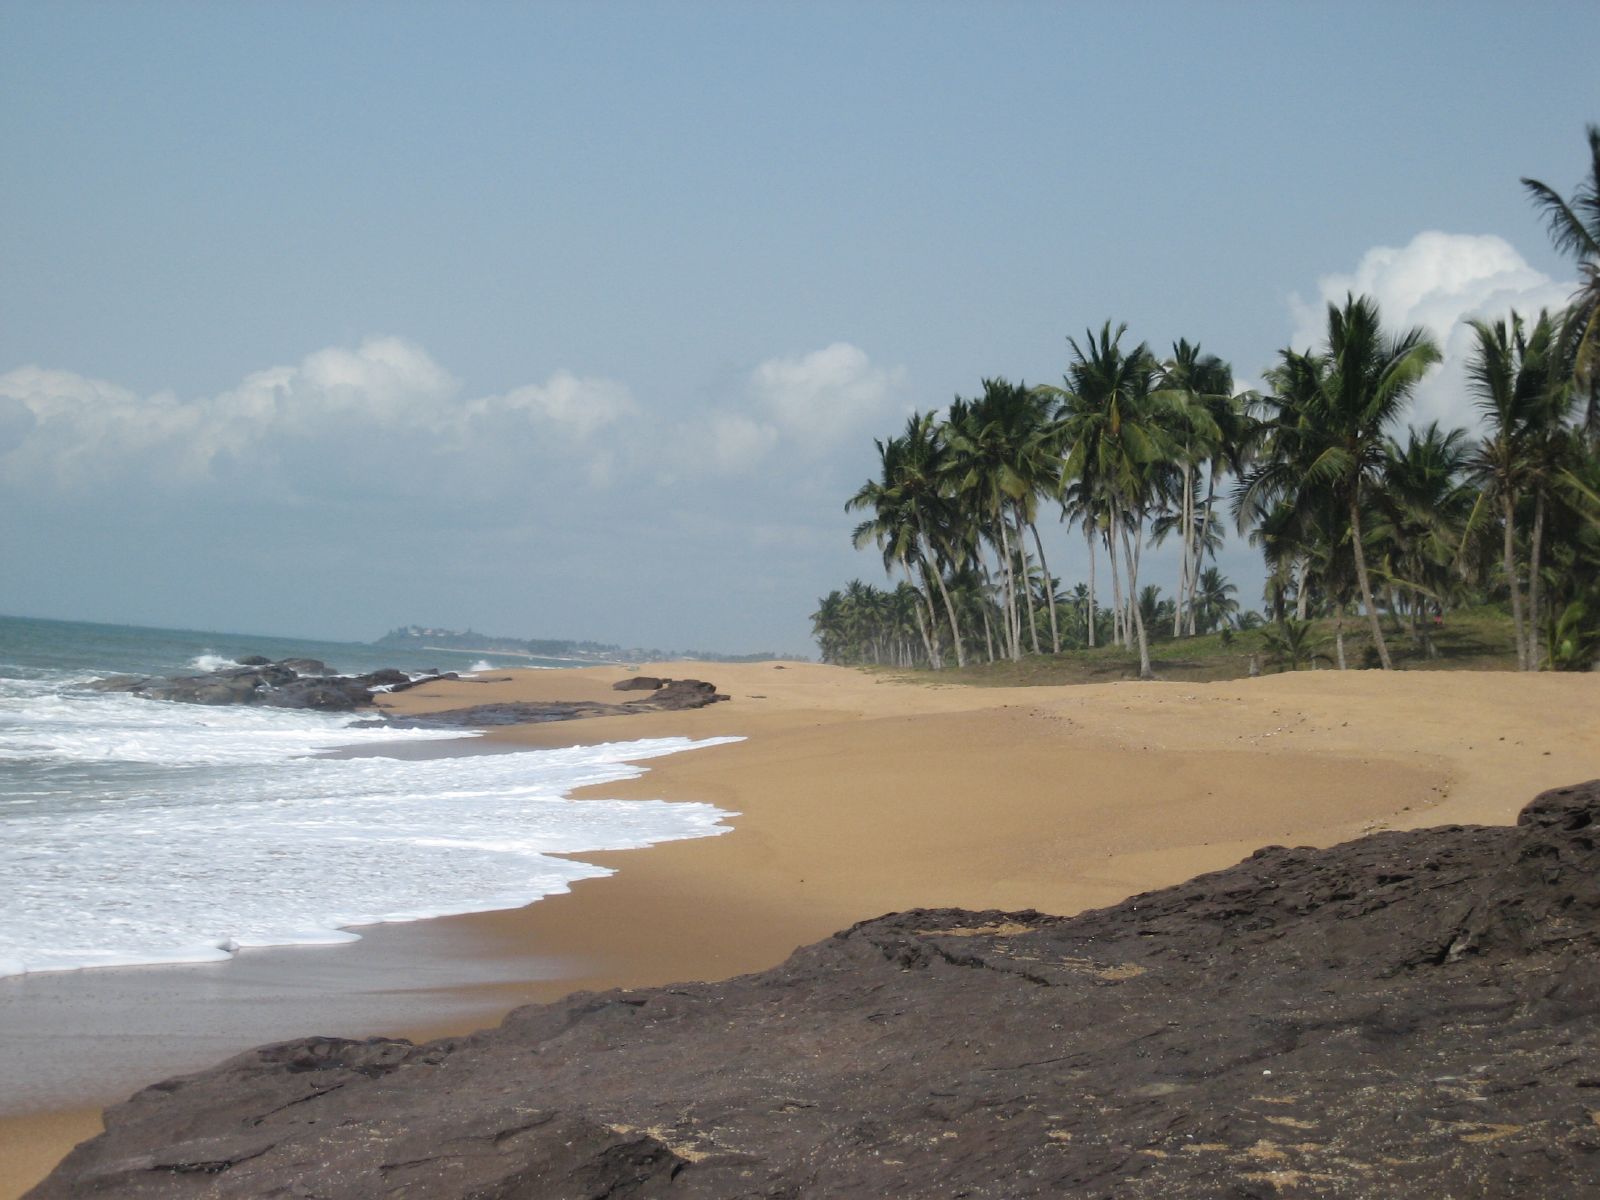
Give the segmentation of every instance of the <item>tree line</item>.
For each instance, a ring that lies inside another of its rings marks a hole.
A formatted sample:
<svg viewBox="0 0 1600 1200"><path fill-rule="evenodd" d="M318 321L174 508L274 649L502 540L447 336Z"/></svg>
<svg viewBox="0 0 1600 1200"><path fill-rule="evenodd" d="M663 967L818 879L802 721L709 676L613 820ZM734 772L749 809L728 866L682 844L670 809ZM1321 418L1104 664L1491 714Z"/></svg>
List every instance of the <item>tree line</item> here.
<svg viewBox="0 0 1600 1200"><path fill-rule="evenodd" d="M1394 666L1380 613L1428 646L1428 621L1465 602L1503 600L1510 611L1519 668L1588 666L1600 651L1600 126L1589 126L1590 172L1570 199L1538 180L1522 180L1559 249L1578 263L1580 287L1565 310L1474 322L1467 385L1483 420L1481 437L1432 424L1394 436L1418 384L1441 354L1426 330L1386 330L1375 300L1352 294L1329 307L1321 346L1280 351L1258 391L1237 391L1227 362L1182 338L1163 357L1110 322L1069 341L1070 357L1060 386L1035 386L987 378L979 395L911 416L899 435L876 441L879 470L845 504L865 517L852 533L857 548L875 544L898 585L888 592L857 581L822 598L811 618L824 661L944 667L1109 643L1137 652L1141 678L1152 677L1149 643L1156 624L1179 638L1250 622L1212 561L1228 521L1264 555L1267 617L1280 625L1321 615L1333 620L1338 667L1345 668L1345 621L1360 614L1377 667ZM1085 538L1089 579L1064 592L1049 567L1037 523L1051 509ZM1174 540L1179 568L1170 599L1141 578L1145 548ZM1103 560L1111 602L1102 609L1097 578Z"/></svg>

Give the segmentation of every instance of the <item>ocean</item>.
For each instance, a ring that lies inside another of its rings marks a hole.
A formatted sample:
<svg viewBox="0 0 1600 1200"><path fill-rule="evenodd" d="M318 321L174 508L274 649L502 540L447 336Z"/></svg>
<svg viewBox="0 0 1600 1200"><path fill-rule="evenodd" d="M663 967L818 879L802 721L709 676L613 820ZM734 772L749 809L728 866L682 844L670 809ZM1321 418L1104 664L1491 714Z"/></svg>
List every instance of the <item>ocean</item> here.
<svg viewBox="0 0 1600 1200"><path fill-rule="evenodd" d="M725 812L697 802L568 800L572 789L637 777L645 770L634 762L733 739L659 739L552 750L401 757L406 742L461 737L459 732L352 728L357 717L282 710L173 704L87 690L85 684L104 675L195 673L249 654L320 659L342 674L392 667L411 672L567 665L543 660L430 651L413 663L402 648L0 617L0 976L95 967L222 960L244 947L318 944L354 940L353 926L520 906L608 870L554 855L620 849L726 832ZM325 752L360 746L360 757L330 757Z"/></svg>

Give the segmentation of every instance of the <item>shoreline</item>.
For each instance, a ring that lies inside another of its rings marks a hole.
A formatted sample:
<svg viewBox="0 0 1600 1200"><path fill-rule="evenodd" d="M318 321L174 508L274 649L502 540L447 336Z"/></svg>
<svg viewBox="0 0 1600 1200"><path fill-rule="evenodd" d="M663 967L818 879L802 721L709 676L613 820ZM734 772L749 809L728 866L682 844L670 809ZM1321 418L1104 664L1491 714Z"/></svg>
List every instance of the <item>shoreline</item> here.
<svg viewBox="0 0 1600 1200"><path fill-rule="evenodd" d="M1031 688L963 688L806 664L661 664L663 676L709 675L734 701L696 710L497 728L471 742L514 749L684 736L744 736L746 741L654 760L645 776L599 789L606 797L700 800L737 813L730 834L574 858L621 870L524 907L373 928L399 947L453 946L490 965L560 961L558 977L489 979L446 989L455 1014L364 1031L423 1039L490 1025L509 1008L582 990L726 977L772 966L796 948L861 920L906 907L1034 908L1066 915L1232 864L1268 842L1328 845L1375 829L1508 821L1537 790L1600 775L1600 687L1588 676L1434 673L1316 672L1213 684L1123 683ZM517 670L505 683L435 683L386 699L389 710L412 711L510 699L612 699L619 668ZM0 1119L0 1140L60 1157L88 1126L82 1108ZM0 1169L0 1196L16 1193L18 1171ZM356 955L369 939L359 942L310 954Z"/></svg>

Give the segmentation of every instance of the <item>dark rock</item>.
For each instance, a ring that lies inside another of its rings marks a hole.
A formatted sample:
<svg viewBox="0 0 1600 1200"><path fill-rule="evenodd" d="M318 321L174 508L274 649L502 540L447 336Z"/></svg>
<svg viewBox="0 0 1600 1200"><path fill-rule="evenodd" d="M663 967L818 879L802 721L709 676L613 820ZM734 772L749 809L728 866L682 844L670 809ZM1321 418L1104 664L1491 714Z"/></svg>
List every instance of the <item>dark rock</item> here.
<svg viewBox="0 0 1600 1200"><path fill-rule="evenodd" d="M560 721L607 715L622 715L635 711L627 706L587 702L505 702L477 705L456 709L400 716L391 716L385 721L371 723L398 728L479 728Z"/></svg>
<svg viewBox="0 0 1600 1200"><path fill-rule="evenodd" d="M335 677L326 679L299 679L262 695L259 700L261 706L336 712L350 711L370 702L371 693L364 687L352 681L342 681Z"/></svg>
<svg viewBox="0 0 1600 1200"><path fill-rule="evenodd" d="M414 685L408 675L395 669L385 669L356 677L329 675L324 663L313 659L286 659L276 664L252 655L250 663L193 676L161 678L119 676L93 682L87 686L101 691L121 691L156 700L207 705L244 704L325 711L348 711L371 704L374 692L402 690Z"/></svg>
<svg viewBox="0 0 1600 1200"><path fill-rule="evenodd" d="M664 686L668 681L657 677L640 675L635 675L616 682L612 686L614 690L622 691L641 690L657 690Z"/></svg>
<svg viewBox="0 0 1600 1200"><path fill-rule="evenodd" d="M674 710L698 708L714 702L728 700L727 696L716 693L715 686L702 680L667 680L663 687L650 696L630 703L636 706L665 710Z"/></svg>
<svg viewBox="0 0 1600 1200"><path fill-rule="evenodd" d="M257 655L250 655L237 658L235 661L242 666L264 666L269 664L271 660L263 656Z"/></svg>
<svg viewBox="0 0 1600 1200"><path fill-rule="evenodd" d="M800 951L776 969L719 983L588 993L514 1012L494 1031L424 1044L312 1038L251 1051L206 1072L153 1086L106 1113L107 1133L74 1150L34 1197L498 1197L1079 1197L1178 1200L1260 1197L1521 1196L1563 1200L1600 1195L1600 924L1599 781L1539 796L1515 827L1455 827L1377 835L1327 850L1268 848L1225 870L1068 920L1026 912L917 910L868 921Z"/></svg>
<svg viewBox="0 0 1600 1200"><path fill-rule="evenodd" d="M390 687L410 683L410 678L406 673L390 668L380 670L356 677L359 681L369 688L378 687Z"/></svg>
<svg viewBox="0 0 1600 1200"><path fill-rule="evenodd" d="M456 672L442 673L435 670L424 674L415 679L408 679L403 682L392 685L388 690L390 694L402 692L423 684L435 682L442 680L456 680L460 678Z"/></svg>
<svg viewBox="0 0 1600 1200"><path fill-rule="evenodd" d="M118 675L89 681L84 686L90 690L108 692L129 692L136 691L150 682L150 677Z"/></svg>
<svg viewBox="0 0 1600 1200"><path fill-rule="evenodd" d="M399 728L470 728L561 721L601 716L626 715L651 711L671 711L698 708L714 702L727 700L728 696L716 693L714 685L696 680L668 681L661 689L647 696L620 704L585 701L523 702L493 703L433 712L389 717L387 724Z"/></svg>

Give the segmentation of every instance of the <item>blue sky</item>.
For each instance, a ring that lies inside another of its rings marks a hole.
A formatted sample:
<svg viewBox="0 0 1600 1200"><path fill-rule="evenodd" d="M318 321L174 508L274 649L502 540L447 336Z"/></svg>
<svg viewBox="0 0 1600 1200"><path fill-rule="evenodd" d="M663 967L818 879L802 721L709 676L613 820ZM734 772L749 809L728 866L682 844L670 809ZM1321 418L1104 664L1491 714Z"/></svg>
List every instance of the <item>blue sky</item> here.
<svg viewBox="0 0 1600 1200"><path fill-rule="evenodd" d="M1516 181L1529 174L1568 190L1582 172L1583 123L1600 119L1595 5L1133 4L10 4L0 15L0 512L0 612L364 638L409 621L683 648L804 649L815 597L853 576L881 579L876 555L850 551L843 500L873 468L871 439L995 375L1054 383L1065 365L1065 335L1112 318L1161 349L1182 335L1225 357L1250 381L1288 339L1310 340L1324 296L1371 289L1396 319L1429 324L1449 346L1461 314L1560 302L1571 285ZM1421 415L1471 419L1449 362L1417 402ZM1082 540L1055 529L1052 566L1075 583ZM1242 544L1222 559L1252 601L1260 574Z"/></svg>

